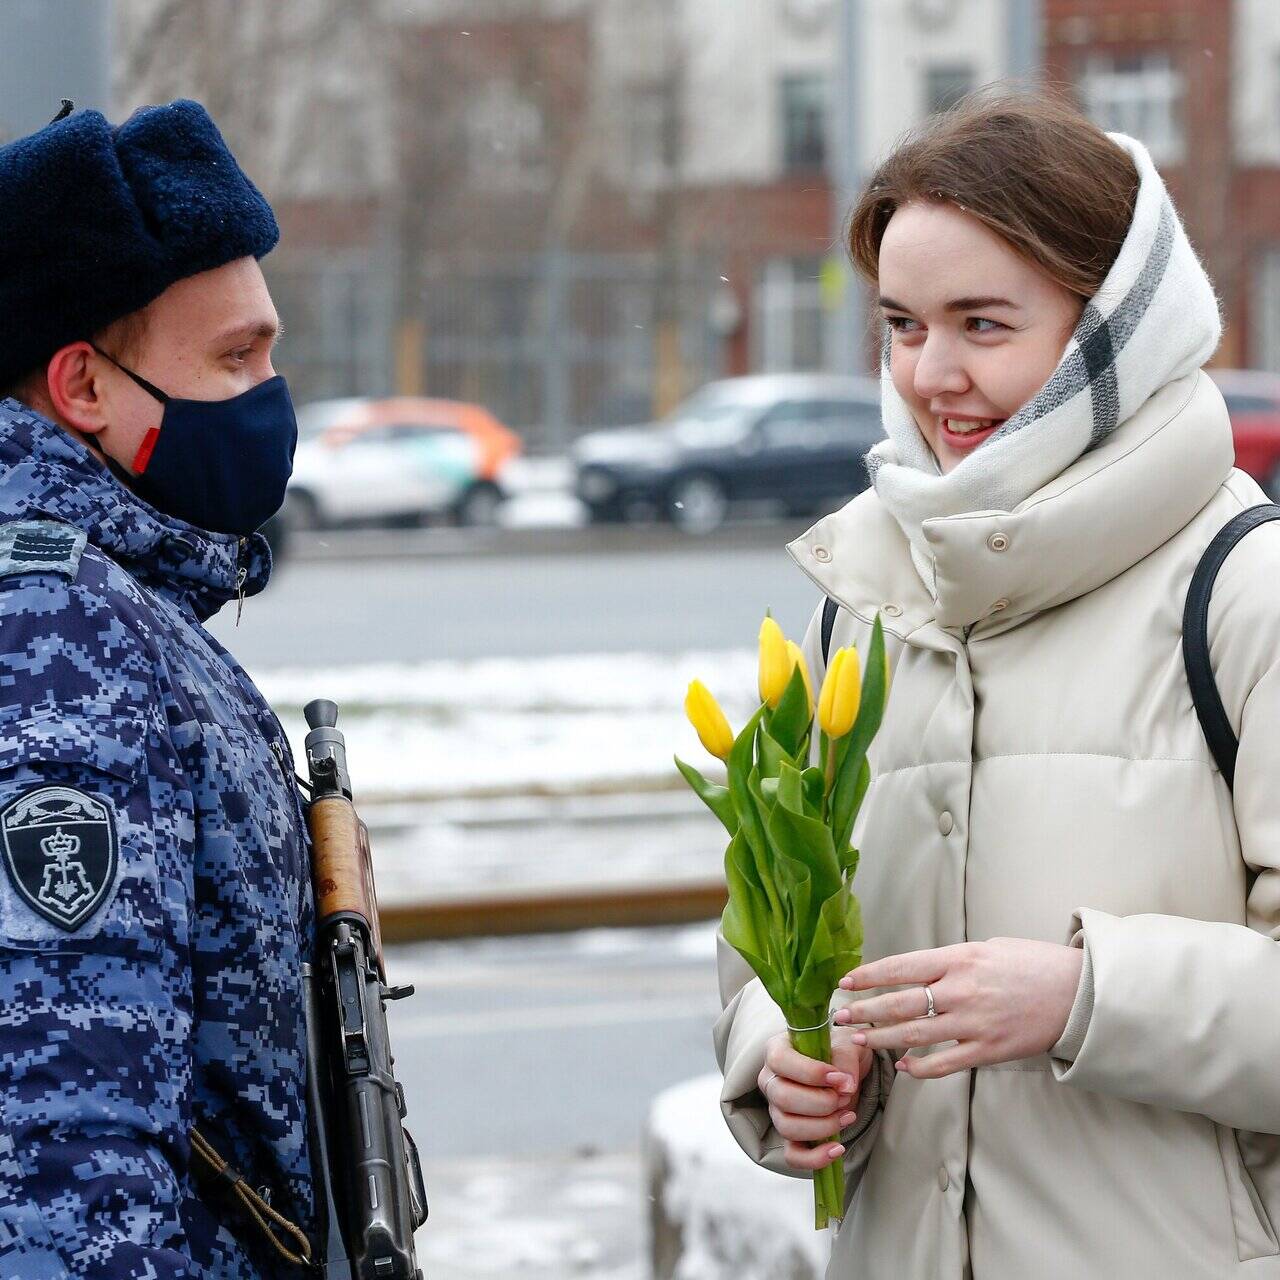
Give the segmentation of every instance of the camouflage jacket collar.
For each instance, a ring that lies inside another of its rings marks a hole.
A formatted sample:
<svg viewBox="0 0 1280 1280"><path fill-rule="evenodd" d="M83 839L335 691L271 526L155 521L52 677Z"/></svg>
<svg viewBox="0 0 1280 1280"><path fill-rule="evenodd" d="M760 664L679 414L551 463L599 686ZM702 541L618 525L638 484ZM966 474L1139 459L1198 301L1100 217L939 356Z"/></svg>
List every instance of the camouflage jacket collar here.
<svg viewBox="0 0 1280 1280"><path fill-rule="evenodd" d="M73 525L87 534L89 540L143 582L185 601L202 623L242 590L246 596L262 591L270 575L271 558L265 537L257 533L246 538L204 531L156 510L118 480L81 441L17 399L0 399L0 521L44 516Z"/></svg>

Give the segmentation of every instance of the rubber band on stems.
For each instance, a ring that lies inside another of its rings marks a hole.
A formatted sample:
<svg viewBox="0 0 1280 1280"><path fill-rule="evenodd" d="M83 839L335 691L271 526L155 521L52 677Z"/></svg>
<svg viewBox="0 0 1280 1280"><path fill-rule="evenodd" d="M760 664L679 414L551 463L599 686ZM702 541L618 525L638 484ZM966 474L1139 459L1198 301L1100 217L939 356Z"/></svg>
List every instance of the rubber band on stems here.
<svg viewBox="0 0 1280 1280"><path fill-rule="evenodd" d="M815 1026L802 1028L792 1026L787 1023L787 1029L792 1032L801 1033L813 1032L819 1030L832 1023L833 1014L829 1014L827 1019Z"/></svg>

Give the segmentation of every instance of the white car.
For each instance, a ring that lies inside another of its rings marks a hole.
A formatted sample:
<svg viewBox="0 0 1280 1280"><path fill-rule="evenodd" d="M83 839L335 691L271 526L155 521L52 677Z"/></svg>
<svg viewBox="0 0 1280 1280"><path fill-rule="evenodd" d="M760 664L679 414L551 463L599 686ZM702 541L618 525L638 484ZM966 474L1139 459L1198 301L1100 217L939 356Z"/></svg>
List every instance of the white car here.
<svg viewBox="0 0 1280 1280"><path fill-rule="evenodd" d="M298 410L299 438L284 507L286 523L297 529L385 522L410 523L445 515L467 524L492 524L504 496L497 484L483 475L482 446L472 432L462 429L446 410L436 416L406 413L401 420L377 407L381 402L349 399L314 402Z"/></svg>

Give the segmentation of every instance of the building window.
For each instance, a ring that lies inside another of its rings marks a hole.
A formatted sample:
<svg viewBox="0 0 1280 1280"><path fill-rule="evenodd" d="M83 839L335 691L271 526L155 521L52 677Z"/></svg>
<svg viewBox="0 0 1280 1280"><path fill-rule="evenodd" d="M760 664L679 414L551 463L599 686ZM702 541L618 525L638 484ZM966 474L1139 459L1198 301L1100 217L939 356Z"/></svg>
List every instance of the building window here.
<svg viewBox="0 0 1280 1280"><path fill-rule="evenodd" d="M819 276L822 259L808 257L777 257L765 262L756 290L753 365L760 372L779 372L819 370L824 367L824 316Z"/></svg>
<svg viewBox="0 0 1280 1280"><path fill-rule="evenodd" d="M630 176L644 185L660 184L669 176L673 167L675 146L672 93L661 84L635 87L626 95L626 118L625 125Z"/></svg>
<svg viewBox="0 0 1280 1280"><path fill-rule="evenodd" d="M975 76L973 67L961 64L946 64L927 67L925 74L925 110L928 115L944 112L952 108L956 103L973 89Z"/></svg>
<svg viewBox="0 0 1280 1280"><path fill-rule="evenodd" d="M480 188L499 191L543 190L550 184L543 114L538 105L520 92L509 80L493 79L475 88L466 109L465 124L469 175Z"/></svg>
<svg viewBox="0 0 1280 1280"><path fill-rule="evenodd" d="M788 172L820 170L825 166L827 151L827 81L825 77L814 75L786 75L781 80L783 167Z"/></svg>
<svg viewBox="0 0 1280 1280"><path fill-rule="evenodd" d="M1182 162L1185 150L1181 114L1183 78L1167 52L1127 56L1091 55L1085 61L1077 82L1082 104L1087 114L1103 129L1125 133L1143 141L1157 164L1176 164Z"/></svg>

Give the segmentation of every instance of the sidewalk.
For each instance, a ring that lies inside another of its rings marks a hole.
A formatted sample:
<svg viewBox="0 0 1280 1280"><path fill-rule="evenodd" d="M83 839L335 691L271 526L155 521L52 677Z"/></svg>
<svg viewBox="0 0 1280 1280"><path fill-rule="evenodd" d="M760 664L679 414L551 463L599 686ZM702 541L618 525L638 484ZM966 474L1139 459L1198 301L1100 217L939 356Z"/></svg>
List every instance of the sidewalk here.
<svg viewBox="0 0 1280 1280"><path fill-rule="evenodd" d="M418 1235L419 1265L430 1280L486 1280L519 1276L521 1280L570 1280L575 1276L590 1276L594 1280L647 1280L645 1197L641 1190L642 1174L639 1153L511 1159L492 1158L431 1163L424 1166L431 1217Z"/></svg>

